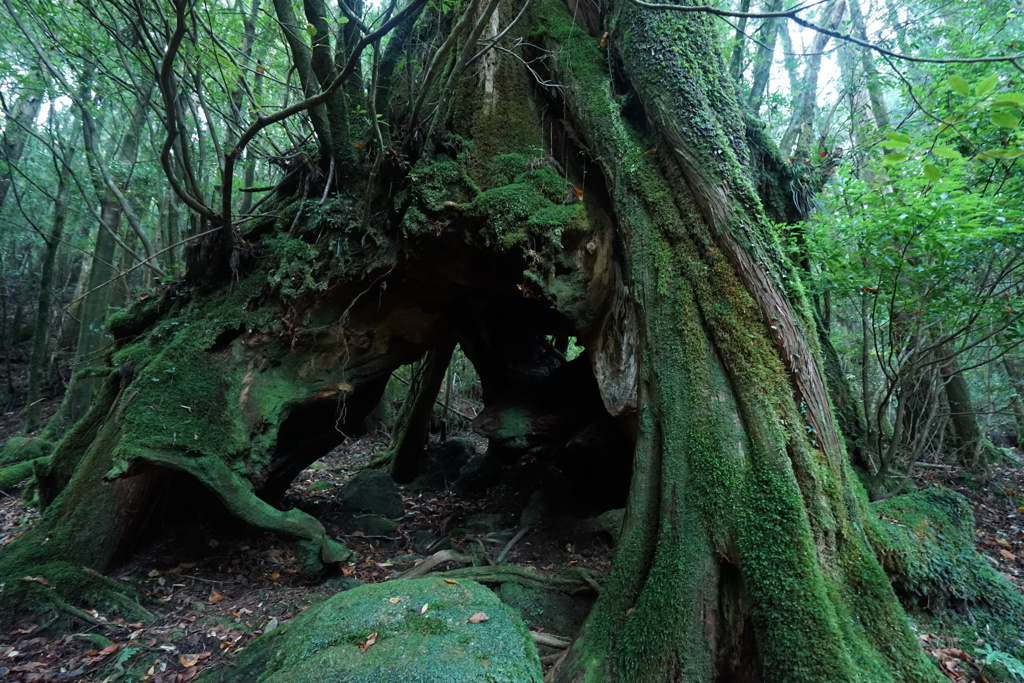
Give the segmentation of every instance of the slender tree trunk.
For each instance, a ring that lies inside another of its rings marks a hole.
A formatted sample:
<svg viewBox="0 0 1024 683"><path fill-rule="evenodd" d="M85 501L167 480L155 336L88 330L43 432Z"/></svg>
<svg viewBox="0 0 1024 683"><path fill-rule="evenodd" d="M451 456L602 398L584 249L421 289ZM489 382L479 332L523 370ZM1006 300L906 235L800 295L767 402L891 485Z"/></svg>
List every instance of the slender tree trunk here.
<svg viewBox="0 0 1024 683"><path fill-rule="evenodd" d="M747 22L747 17L741 17L736 20L736 26L732 48L729 70L735 82L739 83L742 79L746 50L746 45L747 37L745 33ZM751 3L750 0L740 0L738 11L742 13L749 12Z"/></svg>
<svg viewBox="0 0 1024 683"><path fill-rule="evenodd" d="M783 20L770 18L765 20L762 29L758 35L759 44L753 61L752 84L747 103L756 114L761 106L771 73L780 24ZM777 12L782 8L781 0L770 0L765 4L764 12Z"/></svg>
<svg viewBox="0 0 1024 683"><path fill-rule="evenodd" d="M58 178L58 184L54 204L53 223L49 234L46 238L33 333L32 349L29 365L29 377L25 431L30 432L34 431L38 425L40 417L40 396L46 368L46 348L51 336L52 301L54 273L54 266L63 235L67 211L67 184L66 177L69 171L66 160Z"/></svg>
<svg viewBox="0 0 1024 683"><path fill-rule="evenodd" d="M780 143L780 151L785 155L801 155L810 153L814 145L814 124L817 113L818 83L823 53L830 38L826 33L817 33L810 48L810 56L805 67L803 77L798 90L794 92L794 108L789 124ZM834 31L839 25L846 11L846 0L829 0L822 11L823 19L822 24L827 28Z"/></svg>
<svg viewBox="0 0 1024 683"><path fill-rule="evenodd" d="M75 365L81 368L88 367L97 361L108 343L106 321L115 292L116 258L122 216L125 208L123 192L132 167L136 163L143 119L148 108L148 94L137 93L133 119L118 144L118 156L128 170L122 178L114 179L101 167L97 123L87 109L82 107L83 137L93 173L93 183L99 198L99 224L91 257L85 296L78 310L80 327L75 354ZM46 430L47 436L58 434L84 415L98 387L98 378L73 377L68 389L68 395ZM153 253L151 244L146 253Z"/></svg>
<svg viewBox="0 0 1024 683"><path fill-rule="evenodd" d="M973 468L984 466L987 453L984 434L979 424L977 414L974 409L969 386L962 371L955 360L951 360L943 365L941 374L945 387L945 396L948 404L953 437L953 445L956 450L958 461L966 467Z"/></svg>
<svg viewBox="0 0 1024 683"><path fill-rule="evenodd" d="M12 167L18 164L42 105L45 87L41 80L42 74L38 72L29 77L39 82L37 86L30 86L9 109L4 111L7 121L0 144L0 160L5 166L0 172L0 211L2 211L13 180Z"/></svg>
<svg viewBox="0 0 1024 683"><path fill-rule="evenodd" d="M1024 437L1024 363L1012 352L1008 352L1003 357L1003 367L1007 374L1013 394L1011 401L1011 406L1014 415L1018 444Z"/></svg>

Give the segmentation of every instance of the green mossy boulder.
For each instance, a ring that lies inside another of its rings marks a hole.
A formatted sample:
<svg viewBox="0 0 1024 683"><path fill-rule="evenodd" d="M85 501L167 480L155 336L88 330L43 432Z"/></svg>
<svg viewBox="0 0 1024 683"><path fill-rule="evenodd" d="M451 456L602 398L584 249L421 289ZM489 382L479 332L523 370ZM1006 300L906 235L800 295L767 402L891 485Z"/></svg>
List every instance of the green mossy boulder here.
<svg viewBox="0 0 1024 683"><path fill-rule="evenodd" d="M930 488L873 504L868 526L869 538L898 596L921 632L954 635L968 653L979 657L984 653L978 648L985 646L1024 658L1024 597L1007 579L992 568L974 548L974 519L969 504L960 494L945 488Z"/></svg>
<svg viewBox="0 0 1024 683"><path fill-rule="evenodd" d="M449 582L436 578L370 584L340 593L251 642L240 654L233 665L202 675L199 682L277 683L541 683L543 673L529 634L517 615L501 603L492 591L472 581ZM470 624L469 618L483 611L488 619Z"/></svg>
<svg viewBox="0 0 1024 683"><path fill-rule="evenodd" d="M621 533L625 516L625 508L620 508L603 512L595 518L597 524L600 530L610 535L615 542L618 543Z"/></svg>
<svg viewBox="0 0 1024 683"><path fill-rule="evenodd" d="M1024 599L1005 578L992 569L974 547L974 519L969 504L960 494L945 488L930 488L915 493L898 496L872 506L877 518L870 526L870 539L898 595L907 603L933 613L948 609L958 610L981 609L995 613L1012 613L1024 616Z"/></svg>

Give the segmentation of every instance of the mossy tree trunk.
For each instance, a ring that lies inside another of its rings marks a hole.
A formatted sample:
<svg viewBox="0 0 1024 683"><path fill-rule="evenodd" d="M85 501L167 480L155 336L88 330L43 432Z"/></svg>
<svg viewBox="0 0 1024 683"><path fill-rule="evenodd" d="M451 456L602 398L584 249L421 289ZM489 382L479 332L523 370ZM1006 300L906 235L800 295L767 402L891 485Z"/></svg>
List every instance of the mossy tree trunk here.
<svg viewBox="0 0 1024 683"><path fill-rule="evenodd" d="M991 447L987 442L980 426L977 414L973 406L970 389L963 372L954 359L942 365L941 373L950 414L950 423L953 435L952 444L956 450L958 462L967 467L974 468L984 466L992 454L988 452Z"/></svg>
<svg viewBox="0 0 1024 683"><path fill-rule="evenodd" d="M623 2L609 18L614 56L645 115L646 125L636 126L605 94L615 87L601 67L603 55L572 26L553 34L562 45L558 77L592 154L601 161L630 265L640 324L639 429L629 507L611 576L582 634L554 680L707 681L936 680L939 675L926 663L865 540L860 520L865 511L853 485L826 392L811 318L793 272L784 267L749 181L749 160L738 111L709 19L698 15L648 12ZM658 155L642 155L647 146L659 149Z"/></svg>
<svg viewBox="0 0 1024 683"><path fill-rule="evenodd" d="M296 197L325 191L295 183L274 209L285 218L250 229L261 250L196 291L179 285L112 321L116 347L104 385L108 399L59 445L49 476L55 496L41 523L52 553L103 571L131 546L128 520L144 519L169 472L199 483L233 515L296 538L313 570L346 556L311 516L270 506L302 469L354 431L377 401L392 370L455 338L481 374L489 430L509 458L563 452L602 419L631 441L632 452L617 457L634 465L626 518L610 576L583 632L551 677L555 681L786 681L937 681L864 535L865 500L850 473L829 398L812 316L795 270L783 259L752 178L764 170L747 145L748 132L709 16L641 9L624 0L568 10L559 0L537 0L516 23L515 57L500 53L473 62L484 27L494 36L521 10L519 2L470 3L462 18L440 17L428 6L403 40L410 61L439 71L392 87L393 147L382 148L315 210L295 219ZM25 534L0 561L0 574L25 576L38 558L38 534ZM73 534L93 513L104 516L104 541L86 544ZM298 35L288 37L297 61L310 60L304 88L324 79ZM587 354L567 363L549 341L571 335L579 339ZM352 139L322 110L311 125L323 139ZM114 502L96 513L86 500L97 487ZM457 37L434 48L438 28ZM439 121L416 118L430 110L446 115ZM417 83L435 83L434 90L414 92Z"/></svg>

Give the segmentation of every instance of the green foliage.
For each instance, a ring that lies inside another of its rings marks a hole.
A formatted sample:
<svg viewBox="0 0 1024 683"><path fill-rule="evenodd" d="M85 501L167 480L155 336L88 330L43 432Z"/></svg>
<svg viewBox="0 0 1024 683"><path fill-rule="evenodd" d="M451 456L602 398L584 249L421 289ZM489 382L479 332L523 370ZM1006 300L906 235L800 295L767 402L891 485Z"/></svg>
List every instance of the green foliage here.
<svg viewBox="0 0 1024 683"><path fill-rule="evenodd" d="M1005 652L993 649L990 644L984 644L978 651L978 655L982 656L982 663L985 667L996 665L1004 669L1011 676L1013 683L1024 683L1024 662L1017 658Z"/></svg>

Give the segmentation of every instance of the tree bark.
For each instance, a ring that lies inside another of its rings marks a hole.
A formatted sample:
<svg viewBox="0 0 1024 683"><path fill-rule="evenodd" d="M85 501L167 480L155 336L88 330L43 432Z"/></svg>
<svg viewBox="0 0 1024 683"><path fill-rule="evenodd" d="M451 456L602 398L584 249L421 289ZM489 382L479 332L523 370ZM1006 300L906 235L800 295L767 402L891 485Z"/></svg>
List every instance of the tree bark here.
<svg viewBox="0 0 1024 683"><path fill-rule="evenodd" d="M445 340L427 352L412 378L406 400L398 416L397 430L391 453L391 474L397 483L408 483L418 475L420 456L428 438L430 422L435 403L455 348L455 340Z"/></svg>

